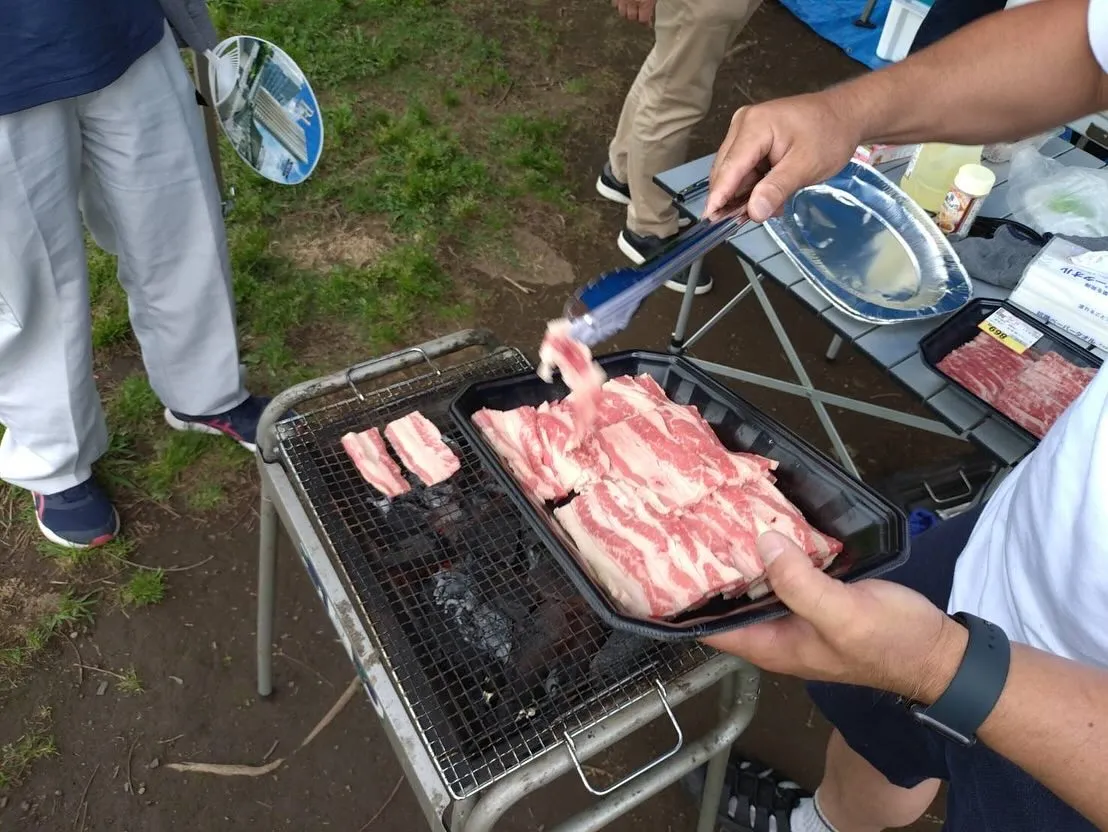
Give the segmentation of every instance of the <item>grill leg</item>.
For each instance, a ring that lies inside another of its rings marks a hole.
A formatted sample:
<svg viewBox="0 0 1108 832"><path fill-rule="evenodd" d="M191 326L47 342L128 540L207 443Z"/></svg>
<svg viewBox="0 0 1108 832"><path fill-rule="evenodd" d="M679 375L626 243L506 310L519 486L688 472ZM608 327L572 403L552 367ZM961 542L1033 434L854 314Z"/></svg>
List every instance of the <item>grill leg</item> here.
<svg viewBox="0 0 1108 832"><path fill-rule="evenodd" d="M730 753L730 745L708 761L697 832L714 832L723 791L726 768ZM726 717L734 698L736 679L734 675L727 675L720 683L719 715L721 719Z"/></svg>
<svg viewBox="0 0 1108 832"><path fill-rule="evenodd" d="M272 653L275 600L275 581L277 534L277 514L275 505L263 479L260 512L259 555L257 601L257 687L259 695L264 698L272 693Z"/></svg>

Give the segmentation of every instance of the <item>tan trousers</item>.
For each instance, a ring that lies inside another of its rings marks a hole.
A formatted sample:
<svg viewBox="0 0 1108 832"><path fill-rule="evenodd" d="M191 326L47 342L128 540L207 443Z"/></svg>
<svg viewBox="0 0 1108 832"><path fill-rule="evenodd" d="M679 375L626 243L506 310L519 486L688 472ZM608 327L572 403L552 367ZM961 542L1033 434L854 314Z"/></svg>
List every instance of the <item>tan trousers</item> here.
<svg viewBox="0 0 1108 832"><path fill-rule="evenodd" d="M626 225L634 233L666 237L678 232L678 215L668 195L654 184L652 176L684 163L691 131L709 111L716 74L727 52L762 0L658 0L655 15L655 44L641 68L625 100L617 130L609 148L609 159L614 176L629 185L631 196Z"/></svg>

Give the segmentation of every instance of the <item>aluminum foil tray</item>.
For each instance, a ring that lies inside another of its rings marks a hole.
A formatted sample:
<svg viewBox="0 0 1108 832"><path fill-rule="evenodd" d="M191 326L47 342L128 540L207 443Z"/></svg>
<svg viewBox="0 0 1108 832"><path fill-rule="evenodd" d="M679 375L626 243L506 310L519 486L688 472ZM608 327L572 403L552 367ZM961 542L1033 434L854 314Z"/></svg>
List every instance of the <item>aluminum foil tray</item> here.
<svg viewBox="0 0 1108 832"><path fill-rule="evenodd" d="M948 241L922 208L874 168L852 160L841 172L825 182L802 189L786 202L782 214L764 223L769 234L805 276L833 306L854 319L876 324L889 324L946 315L963 307L973 294L970 279Z"/></svg>

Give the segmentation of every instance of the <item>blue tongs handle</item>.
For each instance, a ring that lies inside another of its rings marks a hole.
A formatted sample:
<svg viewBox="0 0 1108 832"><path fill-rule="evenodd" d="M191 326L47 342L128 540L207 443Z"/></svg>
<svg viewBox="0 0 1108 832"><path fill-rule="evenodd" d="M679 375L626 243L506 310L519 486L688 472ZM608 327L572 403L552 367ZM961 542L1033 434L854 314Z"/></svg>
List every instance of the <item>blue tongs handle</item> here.
<svg viewBox="0 0 1108 832"><path fill-rule="evenodd" d="M714 220L702 220L689 228L657 256L642 266L617 269L603 274L579 290L567 304L565 314L571 323L573 338L591 346L616 334L628 325L632 316L646 297L734 234L747 220L744 208Z"/></svg>

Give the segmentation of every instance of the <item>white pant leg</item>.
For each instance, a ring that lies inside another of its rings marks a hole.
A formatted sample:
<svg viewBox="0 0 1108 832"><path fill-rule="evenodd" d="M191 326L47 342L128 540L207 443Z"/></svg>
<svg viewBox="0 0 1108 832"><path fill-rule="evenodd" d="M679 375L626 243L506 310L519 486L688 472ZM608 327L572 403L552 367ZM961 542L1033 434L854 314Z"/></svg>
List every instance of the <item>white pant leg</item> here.
<svg viewBox="0 0 1108 832"><path fill-rule="evenodd" d="M16 486L51 494L81 483L91 475L91 464L107 450L108 436L93 377L87 268L78 204L81 156L80 134L75 102L70 99L0 116L0 422L8 428L0 444L0 477Z"/></svg>
<svg viewBox="0 0 1108 832"><path fill-rule="evenodd" d="M241 403L247 396L240 377L231 274L219 194L203 124L192 85L168 26L165 38L109 87L77 99L86 172L82 205L88 225L98 240L119 257L119 278L128 296L130 316L153 390L171 410L190 415L220 414Z"/></svg>

